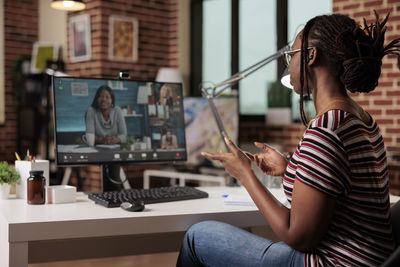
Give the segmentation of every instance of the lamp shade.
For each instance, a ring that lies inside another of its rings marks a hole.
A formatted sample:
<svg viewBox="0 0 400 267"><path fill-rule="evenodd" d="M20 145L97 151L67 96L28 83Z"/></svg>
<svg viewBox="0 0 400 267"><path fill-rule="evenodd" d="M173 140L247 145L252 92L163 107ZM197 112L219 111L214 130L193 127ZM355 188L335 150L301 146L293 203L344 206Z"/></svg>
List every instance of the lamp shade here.
<svg viewBox="0 0 400 267"><path fill-rule="evenodd" d="M159 82L176 83L180 83L182 82L182 78L179 70L175 68L170 68L164 67L159 69L156 77L155 81Z"/></svg>
<svg viewBox="0 0 400 267"><path fill-rule="evenodd" d="M51 7L55 9L67 11L77 11L85 9L86 6L83 0L53 0L51 3Z"/></svg>
<svg viewBox="0 0 400 267"><path fill-rule="evenodd" d="M281 83L286 87L290 89L293 89L293 87L290 82L290 75L287 68L286 68L281 78Z"/></svg>

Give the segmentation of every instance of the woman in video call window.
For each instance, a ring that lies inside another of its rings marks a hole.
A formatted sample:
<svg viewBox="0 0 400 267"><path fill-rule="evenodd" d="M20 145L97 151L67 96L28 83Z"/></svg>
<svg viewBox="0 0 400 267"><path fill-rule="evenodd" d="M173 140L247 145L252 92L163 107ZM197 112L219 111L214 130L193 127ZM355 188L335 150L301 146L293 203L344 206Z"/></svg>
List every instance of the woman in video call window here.
<svg viewBox="0 0 400 267"><path fill-rule="evenodd" d="M90 134L95 135L94 142L96 144L105 144L109 145L114 144L118 144L126 142L127 129L122 111L120 108L115 106L115 97L110 87L104 85L99 87L91 104L86 113L86 131L87 141Z"/></svg>
<svg viewBox="0 0 400 267"><path fill-rule="evenodd" d="M162 143L161 148L164 149L174 149L178 148L176 136L172 134L172 133L169 129L164 136L162 138Z"/></svg>

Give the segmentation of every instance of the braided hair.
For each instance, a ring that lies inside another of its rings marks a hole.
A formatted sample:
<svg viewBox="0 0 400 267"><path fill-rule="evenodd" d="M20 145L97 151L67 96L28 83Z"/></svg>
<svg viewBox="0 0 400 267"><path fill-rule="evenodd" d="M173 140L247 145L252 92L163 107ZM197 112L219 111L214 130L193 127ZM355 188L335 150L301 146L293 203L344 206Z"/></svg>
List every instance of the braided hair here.
<svg viewBox="0 0 400 267"><path fill-rule="evenodd" d="M378 84L378 80L381 73L382 59L387 54L397 55L400 63L400 38L395 39L385 46L384 39L386 29L385 25L389 17L389 13L381 23L379 20L379 16L375 10L376 22L368 25L364 18L364 29L361 28L354 20L347 16L339 14L325 15L315 17L308 21L303 30L301 41L300 88L300 110L302 122L306 125L308 121L304 111L303 103L304 99L303 88L306 88L308 96L310 92L308 84L308 76L309 72L307 64L308 60L308 56L305 52L311 40L311 46L315 47L321 52L325 54L327 59L333 70L332 75L337 76L345 88L351 92L356 92L367 93L375 89Z"/></svg>

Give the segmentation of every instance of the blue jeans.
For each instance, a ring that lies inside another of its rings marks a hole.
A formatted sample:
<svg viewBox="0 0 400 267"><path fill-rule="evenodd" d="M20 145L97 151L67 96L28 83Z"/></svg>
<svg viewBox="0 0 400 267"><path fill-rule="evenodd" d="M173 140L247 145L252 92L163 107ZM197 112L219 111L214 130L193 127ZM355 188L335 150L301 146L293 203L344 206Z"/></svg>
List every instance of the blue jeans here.
<svg viewBox="0 0 400 267"><path fill-rule="evenodd" d="M231 225L225 223L214 221L204 221L194 225L189 229L185 235L182 247L177 262L177 266L215 266L230 266L241 266L239 267L249 266L253 267L258 266L304 266L304 254L294 249L282 242L274 242Z"/></svg>

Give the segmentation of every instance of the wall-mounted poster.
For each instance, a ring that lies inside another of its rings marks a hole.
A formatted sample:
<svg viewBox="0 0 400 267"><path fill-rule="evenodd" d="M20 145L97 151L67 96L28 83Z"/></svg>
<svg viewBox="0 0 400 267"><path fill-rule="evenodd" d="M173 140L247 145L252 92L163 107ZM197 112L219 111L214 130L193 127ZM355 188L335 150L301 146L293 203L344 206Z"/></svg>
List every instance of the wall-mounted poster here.
<svg viewBox="0 0 400 267"><path fill-rule="evenodd" d="M138 20L132 17L110 16L109 23L109 59L112 60L121 61L136 62L138 59Z"/></svg>
<svg viewBox="0 0 400 267"><path fill-rule="evenodd" d="M70 58L71 62L76 62L89 60L91 57L91 43L90 20L90 14L84 14L77 16L71 17L69 21L70 38Z"/></svg>
<svg viewBox="0 0 400 267"><path fill-rule="evenodd" d="M59 45L55 43L41 42L35 42L33 48L32 52L31 67L31 72L34 73L40 73L45 71L46 67L46 61L48 60L52 60L54 61L58 59Z"/></svg>

